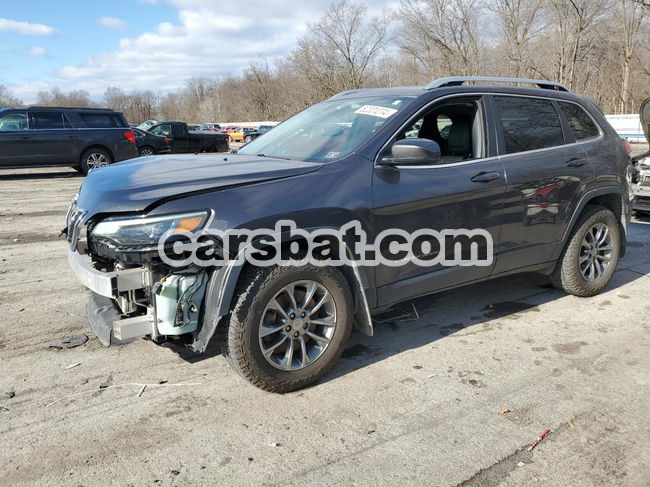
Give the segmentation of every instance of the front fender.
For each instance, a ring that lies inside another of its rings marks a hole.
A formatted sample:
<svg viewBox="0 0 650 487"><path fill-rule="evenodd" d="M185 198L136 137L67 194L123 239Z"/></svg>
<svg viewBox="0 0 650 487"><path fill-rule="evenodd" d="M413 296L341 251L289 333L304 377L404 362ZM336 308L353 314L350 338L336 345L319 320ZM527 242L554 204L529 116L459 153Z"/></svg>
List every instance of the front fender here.
<svg viewBox="0 0 650 487"><path fill-rule="evenodd" d="M245 264L239 263L239 259L233 259L226 265L212 272L205 293L203 314L197 330L194 334L194 340L191 346L193 350L201 353L205 351L222 318L227 316L230 312L240 274ZM370 287L365 267L359 265L343 266L342 271L348 282L353 293L355 310L354 323L357 329L368 336L373 336L373 327L366 290ZM240 250L240 255L253 245L249 244ZM346 251L349 257L353 256L346 244Z"/></svg>

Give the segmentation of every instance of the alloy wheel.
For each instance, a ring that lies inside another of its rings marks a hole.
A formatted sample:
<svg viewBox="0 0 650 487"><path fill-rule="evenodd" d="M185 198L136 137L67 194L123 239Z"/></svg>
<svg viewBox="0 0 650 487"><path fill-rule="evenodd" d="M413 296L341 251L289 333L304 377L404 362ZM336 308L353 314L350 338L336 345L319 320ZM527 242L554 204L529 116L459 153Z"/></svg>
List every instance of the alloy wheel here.
<svg viewBox="0 0 650 487"><path fill-rule="evenodd" d="M595 223L588 231L585 235L581 244L579 260L579 266L583 277L588 281L593 281L601 277L607 270L611 262L613 253L613 247L611 233L607 225L603 223Z"/></svg>
<svg viewBox="0 0 650 487"><path fill-rule="evenodd" d="M100 153L92 153L86 158L86 163L89 170L94 169L99 167L103 167L108 165L108 159L104 154Z"/></svg>
<svg viewBox="0 0 650 487"><path fill-rule="evenodd" d="M267 304L261 317L259 329L259 343L264 357L272 365L280 370L293 371L303 369L320 358L330 344L336 328L336 305L329 291L320 283L309 280L293 282L282 288Z"/></svg>

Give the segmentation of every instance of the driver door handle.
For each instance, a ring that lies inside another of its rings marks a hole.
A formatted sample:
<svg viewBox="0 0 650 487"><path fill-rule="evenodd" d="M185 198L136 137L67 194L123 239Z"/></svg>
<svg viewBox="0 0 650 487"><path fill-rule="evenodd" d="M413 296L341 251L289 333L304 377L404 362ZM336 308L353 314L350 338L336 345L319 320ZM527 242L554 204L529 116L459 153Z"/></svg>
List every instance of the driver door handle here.
<svg viewBox="0 0 650 487"><path fill-rule="evenodd" d="M497 172L480 172L480 173L472 177L471 182L486 183L499 179L501 176L501 174Z"/></svg>
<svg viewBox="0 0 650 487"><path fill-rule="evenodd" d="M580 167L586 164L587 162L586 160L579 158L573 158L565 162L566 167Z"/></svg>

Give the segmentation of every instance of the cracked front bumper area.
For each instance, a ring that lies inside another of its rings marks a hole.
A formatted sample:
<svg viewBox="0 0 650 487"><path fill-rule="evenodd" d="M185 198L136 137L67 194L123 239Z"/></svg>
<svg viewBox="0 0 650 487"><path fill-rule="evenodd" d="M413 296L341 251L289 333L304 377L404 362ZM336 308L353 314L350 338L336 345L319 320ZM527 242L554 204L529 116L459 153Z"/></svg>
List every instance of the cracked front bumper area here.
<svg viewBox="0 0 650 487"><path fill-rule="evenodd" d="M158 266L154 268L146 266L126 267L115 262L111 264L95 263L88 257L69 248L68 257L71 268L81 283L92 291L87 308L90 327L104 346L127 343L138 337L149 336L155 341L193 333L197 330L207 281L207 271L198 269L171 269Z"/></svg>
<svg viewBox="0 0 650 487"><path fill-rule="evenodd" d="M104 346L128 343L138 336L155 335L156 331L152 310L148 307L146 312L142 314L133 313L133 309L129 300L134 300L135 292L145 290L151 283L150 273L147 269L140 267L106 272L95 269L90 260L69 248L68 259L71 267L76 276L82 284L92 291L87 307L89 326Z"/></svg>

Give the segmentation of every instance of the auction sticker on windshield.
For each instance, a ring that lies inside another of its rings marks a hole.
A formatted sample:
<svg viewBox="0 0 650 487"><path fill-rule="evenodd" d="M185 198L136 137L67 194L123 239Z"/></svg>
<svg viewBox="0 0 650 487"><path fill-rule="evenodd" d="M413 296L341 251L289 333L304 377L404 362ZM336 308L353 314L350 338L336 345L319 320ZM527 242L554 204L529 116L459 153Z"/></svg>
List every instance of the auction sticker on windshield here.
<svg viewBox="0 0 650 487"><path fill-rule="evenodd" d="M386 119L388 118L398 111L397 109L379 106L369 105L365 105L360 108L353 113L373 116Z"/></svg>

